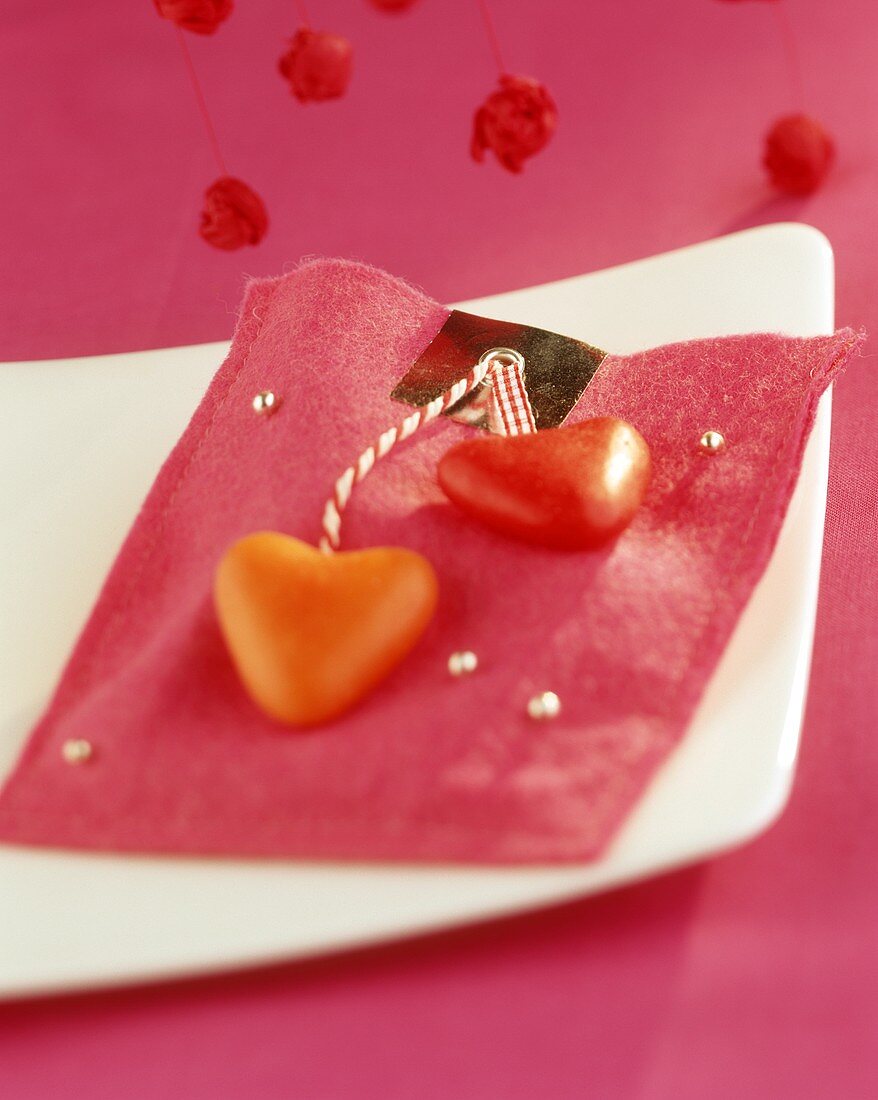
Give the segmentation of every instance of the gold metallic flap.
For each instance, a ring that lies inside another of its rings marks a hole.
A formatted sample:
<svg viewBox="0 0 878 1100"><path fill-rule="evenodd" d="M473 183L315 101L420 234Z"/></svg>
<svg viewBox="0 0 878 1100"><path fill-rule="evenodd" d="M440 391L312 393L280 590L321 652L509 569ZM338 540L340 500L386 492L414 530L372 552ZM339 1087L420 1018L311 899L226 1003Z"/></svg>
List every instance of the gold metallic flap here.
<svg viewBox="0 0 878 1100"><path fill-rule="evenodd" d="M590 382L607 353L580 341L541 329L482 317L454 310L437 335L390 394L395 399L416 406L424 405L447 390L453 383L467 374L485 352L495 347L512 348L525 358L525 383L538 430L559 426L567 417ZM454 405L445 414L463 422L483 428L487 427L486 400L489 388L483 385Z"/></svg>

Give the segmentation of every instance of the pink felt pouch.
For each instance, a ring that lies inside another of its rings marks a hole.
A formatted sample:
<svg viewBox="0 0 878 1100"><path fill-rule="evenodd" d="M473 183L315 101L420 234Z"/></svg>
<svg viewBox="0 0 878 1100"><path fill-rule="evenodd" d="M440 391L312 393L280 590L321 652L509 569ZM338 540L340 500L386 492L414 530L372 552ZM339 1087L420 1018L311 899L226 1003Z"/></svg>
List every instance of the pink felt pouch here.
<svg viewBox="0 0 878 1100"><path fill-rule="evenodd" d="M413 653L365 702L331 725L304 733L285 730L261 715L244 694L220 637L210 595L215 564L232 541L250 532L272 528L317 543L324 499L340 471L404 410L388 394L441 328L449 311L381 271L323 260L249 287L232 349L142 507L44 715L0 797L0 837L5 841L110 850L500 862L577 860L598 856L656 770L681 737L747 599L768 561L794 484L818 399L859 341L851 331L809 340L756 335L690 342L627 357L607 356L568 422L609 414L633 422L651 445L655 474L646 500L628 530L604 550L568 555L509 542L469 521L445 500L436 483L437 459L474 429L445 420L397 448L358 489L345 515L345 548L393 544L419 550L434 564L442 588L438 613ZM562 714L538 724L525 714L529 697L550 688L564 700ZM455 680L445 669L450 652L472 648L481 659L477 674ZM95 746L89 762L72 768L62 754L65 742L81 737ZM272 417L254 415L252 396L270 388L281 400ZM728 440L722 452L707 459L697 440L710 427Z"/></svg>

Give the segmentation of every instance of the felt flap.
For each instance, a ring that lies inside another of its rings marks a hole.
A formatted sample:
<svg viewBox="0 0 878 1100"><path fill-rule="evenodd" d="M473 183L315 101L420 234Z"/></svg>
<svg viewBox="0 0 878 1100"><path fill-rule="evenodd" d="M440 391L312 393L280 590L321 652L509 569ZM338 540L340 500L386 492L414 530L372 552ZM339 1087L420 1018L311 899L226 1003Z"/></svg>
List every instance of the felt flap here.
<svg viewBox="0 0 878 1100"><path fill-rule="evenodd" d="M684 343L628 357L607 356L569 421L610 414L632 421L651 445L655 476L645 504L617 542L598 552L564 555L508 542L469 522L446 502L434 479L438 456L472 430L444 420L395 450L355 493L345 517L344 546L399 545L419 550L433 562L441 584L439 611L415 651L360 707L324 728L304 733L286 731L258 713L240 687L220 637L210 596L215 564L233 539L268 528L317 542L323 502L337 476L377 434L400 418L389 392L443 326L449 311L381 271L338 261L319 261L249 287L232 348L182 438L163 467L117 559L47 711L0 796L0 838L8 841L111 850L491 862L584 859L600 853L656 769L680 737L773 547L797 474L818 398L859 341L851 331L809 340L760 335ZM534 724L524 713L529 696L550 688L563 698L563 713L551 723ZM456 680L445 671L448 654L464 647L480 654L479 674ZM93 759L78 768L65 763L61 746L78 737L94 744ZM696 444L707 427L723 432L728 446L708 460ZM251 399L261 390L273 390L280 404L269 418L255 415Z"/></svg>

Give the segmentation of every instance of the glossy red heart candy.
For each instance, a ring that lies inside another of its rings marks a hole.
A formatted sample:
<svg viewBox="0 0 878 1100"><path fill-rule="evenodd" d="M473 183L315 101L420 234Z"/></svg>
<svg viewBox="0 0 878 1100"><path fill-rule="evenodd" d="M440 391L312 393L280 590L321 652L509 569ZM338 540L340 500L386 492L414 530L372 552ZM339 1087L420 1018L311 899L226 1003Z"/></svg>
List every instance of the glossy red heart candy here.
<svg viewBox="0 0 878 1100"><path fill-rule="evenodd" d="M603 416L569 426L515 436L485 436L468 440L451 448L439 462L438 479L445 494L467 514L505 536L556 549L577 550L600 546L621 532L632 519L647 491L652 470L649 446L637 430L625 421Z"/></svg>

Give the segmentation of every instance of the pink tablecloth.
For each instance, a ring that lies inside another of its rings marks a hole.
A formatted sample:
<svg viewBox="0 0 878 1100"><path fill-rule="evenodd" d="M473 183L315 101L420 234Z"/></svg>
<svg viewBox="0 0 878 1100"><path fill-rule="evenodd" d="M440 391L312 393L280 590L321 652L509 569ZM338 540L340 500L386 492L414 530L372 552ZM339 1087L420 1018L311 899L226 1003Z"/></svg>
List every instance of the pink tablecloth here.
<svg viewBox="0 0 878 1100"><path fill-rule="evenodd" d="M273 65L293 16L286 1L245 2L214 40L191 40L231 167L264 193L273 220L261 249L225 255L209 250L192 232L200 190L214 175L170 29L155 19L151 3L10 1L0 14L0 240L0 358L55 357L229 336L244 272L273 273L305 253L342 254L375 262L424 285L436 298L457 299L593 269L761 222L794 217L818 225L832 238L838 258L839 321L878 330L878 130L871 116L878 99L878 14L870 0L786 0L802 43L810 107L837 133L839 166L823 193L806 203L773 199L759 176L756 145L768 121L791 105L770 5L694 0L494 4L511 67L543 76L558 97L563 119L554 145L518 179L467 161L468 116L494 75L471 0L421 0L407 17L382 17L363 2L310 2L316 22L351 35L358 49L356 83L345 102L302 109L288 99ZM612 896L492 926L271 972L6 1008L0 1023L0 1093L11 1098L275 1097L340 1098L617 1098L864 1097L878 1090L878 884L873 849L878 831L878 597L876 544L878 381L867 358L838 385L824 579L802 762L790 809L770 834L731 856Z"/></svg>

